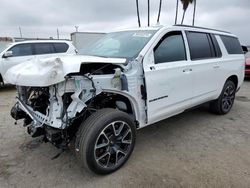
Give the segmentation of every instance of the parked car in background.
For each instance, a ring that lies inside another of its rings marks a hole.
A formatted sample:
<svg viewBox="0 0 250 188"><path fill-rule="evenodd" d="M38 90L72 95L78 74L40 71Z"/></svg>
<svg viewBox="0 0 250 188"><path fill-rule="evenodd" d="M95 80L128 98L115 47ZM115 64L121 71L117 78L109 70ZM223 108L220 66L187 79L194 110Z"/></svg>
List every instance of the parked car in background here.
<svg viewBox="0 0 250 188"><path fill-rule="evenodd" d="M245 76L246 78L250 78L250 52L246 53L248 54L245 54L246 59L245 72Z"/></svg>
<svg viewBox="0 0 250 188"><path fill-rule="evenodd" d="M136 130L183 112L195 106L209 102L211 111L217 114L222 115L229 113L234 103L235 95L243 83L244 75L245 58L240 44L236 36L227 32L195 27L181 26L174 26L170 27L155 27L131 29L107 34L95 43L87 48L79 55L55 58L43 59L39 63L30 61L9 69L5 76L10 83L17 85L18 95L17 102L10 112L15 120L24 119L24 123L32 137L42 136L44 141L49 141L57 147L64 150L70 145L74 145L77 154L82 164L88 169L99 174L107 174L118 170L129 158L133 150L136 139Z"/></svg>
<svg viewBox="0 0 250 188"><path fill-rule="evenodd" d="M66 41L44 40L35 40L33 41L26 41L14 43L10 45L4 50L0 53L0 82L4 83L5 82L3 78L4 75L8 69L20 63L36 58L42 58L51 57L56 55L59 56L67 54L76 54L76 50L72 43L70 41Z"/></svg>
<svg viewBox="0 0 250 188"><path fill-rule="evenodd" d="M0 53L8 47L11 43L15 42L14 38L10 37L0 37Z"/></svg>

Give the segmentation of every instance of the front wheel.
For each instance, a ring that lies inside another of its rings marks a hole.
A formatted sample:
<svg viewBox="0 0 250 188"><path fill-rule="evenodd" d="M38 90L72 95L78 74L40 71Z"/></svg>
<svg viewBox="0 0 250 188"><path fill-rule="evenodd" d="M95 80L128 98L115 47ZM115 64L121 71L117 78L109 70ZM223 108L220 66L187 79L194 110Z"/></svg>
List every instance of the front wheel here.
<svg viewBox="0 0 250 188"><path fill-rule="evenodd" d="M136 131L135 124L132 118L127 114L118 110L112 109L103 109L96 112L92 115L81 125L79 130L77 136L79 140L79 153L81 161L85 167L98 174L108 174L113 172L119 169L123 165L124 165L130 156L134 148L136 136Z"/></svg>
<svg viewBox="0 0 250 188"><path fill-rule="evenodd" d="M210 107L211 111L217 114L222 115L227 114L231 109L234 103L235 95L236 91L236 87L234 83L230 80L227 80L225 84L221 94L217 100L213 101L210 103Z"/></svg>

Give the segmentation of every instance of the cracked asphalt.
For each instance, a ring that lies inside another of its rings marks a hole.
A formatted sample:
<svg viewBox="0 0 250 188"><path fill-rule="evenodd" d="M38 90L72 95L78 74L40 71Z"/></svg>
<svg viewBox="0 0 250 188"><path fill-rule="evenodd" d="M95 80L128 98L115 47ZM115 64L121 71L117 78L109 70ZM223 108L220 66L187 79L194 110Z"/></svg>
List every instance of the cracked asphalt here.
<svg viewBox="0 0 250 188"><path fill-rule="evenodd" d="M237 95L234 106L231 112L224 116L219 116L209 113L206 105L168 119L138 131L137 142L133 153L129 161L118 171L110 175L104 176L98 176L85 171L79 164L72 151L66 151L58 159L52 160L50 159L57 154L58 150L48 143L41 143L39 139L33 139L26 133L26 129L22 127L21 121L14 125L14 121L9 114L10 109L15 102L15 88L9 86L0 88L0 188L16 187L20 188L53 187L87 187L106 187L110 188L115 187L213 187L250 187L250 81L246 80L243 86Z"/></svg>

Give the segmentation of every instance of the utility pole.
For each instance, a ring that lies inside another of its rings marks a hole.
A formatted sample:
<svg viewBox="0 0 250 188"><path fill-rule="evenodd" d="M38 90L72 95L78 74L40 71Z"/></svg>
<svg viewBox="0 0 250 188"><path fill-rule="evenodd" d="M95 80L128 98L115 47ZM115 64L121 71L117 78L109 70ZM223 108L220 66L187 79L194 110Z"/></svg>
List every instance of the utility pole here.
<svg viewBox="0 0 250 188"><path fill-rule="evenodd" d="M23 38L22 33L21 27L19 25L19 29L20 37Z"/></svg>
<svg viewBox="0 0 250 188"><path fill-rule="evenodd" d="M139 8L139 4L138 0L136 0L136 4L137 14L138 24L140 28L141 26L140 17Z"/></svg>
<svg viewBox="0 0 250 188"><path fill-rule="evenodd" d="M78 32L78 30L79 26L75 26L76 32Z"/></svg>
<svg viewBox="0 0 250 188"><path fill-rule="evenodd" d="M148 0L148 26L150 26L150 0Z"/></svg>
<svg viewBox="0 0 250 188"><path fill-rule="evenodd" d="M159 9L158 13L157 24L160 24L160 17L162 5L162 0L160 0Z"/></svg>
<svg viewBox="0 0 250 188"><path fill-rule="evenodd" d="M59 39L59 29L57 27L57 39Z"/></svg>

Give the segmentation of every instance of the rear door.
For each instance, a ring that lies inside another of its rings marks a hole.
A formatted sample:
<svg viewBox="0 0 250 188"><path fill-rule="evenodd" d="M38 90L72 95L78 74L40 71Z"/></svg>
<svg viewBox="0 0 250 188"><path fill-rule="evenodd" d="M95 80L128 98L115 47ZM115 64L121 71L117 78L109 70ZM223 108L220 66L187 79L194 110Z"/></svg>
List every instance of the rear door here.
<svg viewBox="0 0 250 188"><path fill-rule="evenodd" d="M219 46L213 34L211 34L200 32L187 31L186 33L189 46L191 62L192 62L193 78L194 78L193 83L194 86L193 95L194 98L192 102L194 106L195 105L205 102L214 98L217 94L219 86L219 82L220 77L219 75L220 63L222 56Z"/></svg>
<svg viewBox="0 0 250 188"><path fill-rule="evenodd" d="M193 84L192 71L190 68L190 61L187 61L187 58L184 39L182 31L172 31L165 34L155 46L149 52L145 57L143 64L144 68L146 85L147 95L147 111L148 123L150 124L166 118L173 115L181 112L189 106L192 98Z"/></svg>

